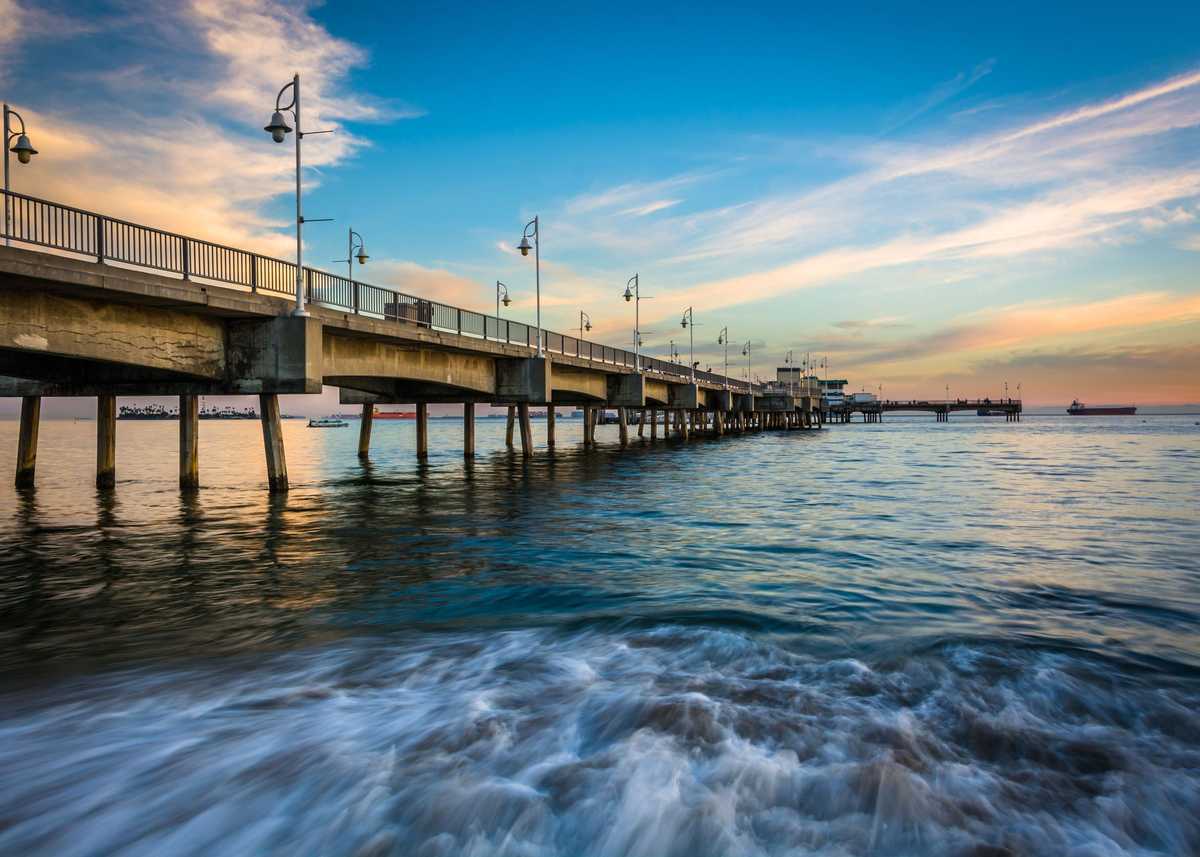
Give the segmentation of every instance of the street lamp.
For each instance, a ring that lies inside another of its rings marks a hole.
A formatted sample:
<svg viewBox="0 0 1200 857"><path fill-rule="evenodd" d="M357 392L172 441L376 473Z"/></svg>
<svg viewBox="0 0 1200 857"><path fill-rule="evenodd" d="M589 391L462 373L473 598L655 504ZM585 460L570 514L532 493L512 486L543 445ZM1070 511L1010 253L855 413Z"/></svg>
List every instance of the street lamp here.
<svg viewBox="0 0 1200 857"><path fill-rule="evenodd" d="M669 344L670 360L677 363L679 355L678 351L673 340L669 340Z"/></svg>
<svg viewBox="0 0 1200 857"><path fill-rule="evenodd" d="M291 82L282 87L277 96L274 110L269 124L263 127L277 144L284 142L287 134L293 131L287 124L283 113L291 111L295 124L295 164L296 230L296 306L292 314L299 316L307 315L304 302L304 280L302 260L302 227L305 220L302 214L301 181L301 140L306 134L333 133L329 131L302 132L301 128L300 109L300 78L297 72ZM292 91L292 101L285 106L281 102L284 94L290 87Z"/></svg>
<svg viewBox="0 0 1200 857"><path fill-rule="evenodd" d="M628 281L623 297L626 302L634 301L635 305L635 326L634 331L635 353L635 368L640 372L640 346L641 342L640 319L640 300L644 299L640 296L639 275L635 273ZM645 299L651 299L648 295Z"/></svg>
<svg viewBox="0 0 1200 857"><path fill-rule="evenodd" d="M333 260L336 262L345 262L348 266L348 279L353 281L353 263L356 258L360 265L364 265L370 257L367 255L362 237L352 229L348 229L348 252L346 260ZM356 256L355 252L356 248L358 252ZM354 240L357 239L357 246Z"/></svg>
<svg viewBox="0 0 1200 857"><path fill-rule="evenodd" d="M537 342L537 357L543 356L542 330L540 319L540 238L539 219L536 215L525 227L522 238L517 247L522 256L528 256L530 248L534 250L535 262L536 312ZM533 237L533 245L529 241L529 237Z"/></svg>
<svg viewBox="0 0 1200 857"><path fill-rule="evenodd" d="M5 246L10 245L11 223L11 203L8 195L10 188L10 152L15 153L20 164L29 164L33 155L38 154L37 150L33 148L28 137L23 117L5 103L3 107L4 180ZM20 131L14 133L11 129L10 115L20 121Z"/></svg>
<svg viewBox="0 0 1200 857"><path fill-rule="evenodd" d="M747 357L747 379L748 383L752 383L751 380L751 342L747 341L743 348L743 355Z"/></svg>
<svg viewBox="0 0 1200 857"><path fill-rule="evenodd" d="M506 308L512 303L506 285L497 279L496 284L496 316L498 320L500 316L500 306L502 302Z"/></svg>
<svg viewBox="0 0 1200 857"><path fill-rule="evenodd" d="M582 341L585 331L590 331L592 328L590 317L587 313L581 310L580 313L580 338Z"/></svg>
<svg viewBox="0 0 1200 857"><path fill-rule="evenodd" d="M686 329L689 329L690 367L690 375L693 382L695 381L694 340L694 316L693 307L689 306L683 313L681 321L681 326Z"/></svg>
<svg viewBox="0 0 1200 857"><path fill-rule="evenodd" d="M784 362L787 367L788 380L789 384L789 393L794 393L794 385L793 376L794 372L793 367L794 361L793 354L793 350L788 350L785 356Z"/></svg>
<svg viewBox="0 0 1200 857"><path fill-rule="evenodd" d="M718 339L718 344L724 346L724 369L725 389L729 389L728 362L728 351L729 337L727 325L720 331Z"/></svg>

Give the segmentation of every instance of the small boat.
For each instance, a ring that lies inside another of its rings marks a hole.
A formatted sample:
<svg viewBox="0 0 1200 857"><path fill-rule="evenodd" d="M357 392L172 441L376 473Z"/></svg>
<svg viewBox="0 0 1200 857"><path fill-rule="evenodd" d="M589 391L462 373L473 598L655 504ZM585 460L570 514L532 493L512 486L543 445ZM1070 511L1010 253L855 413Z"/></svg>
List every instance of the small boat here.
<svg viewBox="0 0 1200 857"><path fill-rule="evenodd" d="M1136 406L1088 407L1079 401L1075 399L1067 410L1068 415L1135 415L1137 411Z"/></svg>
<svg viewBox="0 0 1200 857"><path fill-rule="evenodd" d="M327 428L344 427L348 426L348 422L340 419L330 418L316 418L309 420L308 427L319 428Z"/></svg>

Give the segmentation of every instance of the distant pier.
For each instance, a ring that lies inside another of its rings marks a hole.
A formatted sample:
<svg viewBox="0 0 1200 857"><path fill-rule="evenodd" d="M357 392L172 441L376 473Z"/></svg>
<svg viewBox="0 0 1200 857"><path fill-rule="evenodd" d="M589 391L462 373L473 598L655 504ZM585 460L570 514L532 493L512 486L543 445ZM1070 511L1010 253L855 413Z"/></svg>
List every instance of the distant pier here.
<svg viewBox="0 0 1200 857"><path fill-rule="evenodd" d="M973 411L980 415L997 416L1003 415L1008 422L1020 422L1022 412L1022 403L1020 399L1005 398L996 400L985 398L980 399L930 400L900 400L846 401L840 404L824 407L823 412L826 421L834 423L851 423L855 413L862 415L862 422L869 423L882 422L884 412L934 412L937 422L947 422L952 412Z"/></svg>

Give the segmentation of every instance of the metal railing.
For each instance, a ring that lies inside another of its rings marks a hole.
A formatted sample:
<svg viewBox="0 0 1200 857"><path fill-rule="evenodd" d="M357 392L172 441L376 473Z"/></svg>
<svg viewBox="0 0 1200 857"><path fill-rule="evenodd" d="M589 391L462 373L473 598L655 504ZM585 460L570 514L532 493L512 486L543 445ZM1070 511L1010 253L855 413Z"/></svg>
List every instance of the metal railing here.
<svg viewBox="0 0 1200 857"><path fill-rule="evenodd" d="M114 263L178 275L185 280L199 280L242 287L253 291L285 296L295 294L296 268L294 263L150 227L10 191L0 191L4 198L4 216L0 226L0 237L28 245L93 257L100 263ZM303 273L307 302L364 316L417 324L435 330L536 349L536 328L530 325L451 306L305 266ZM594 343L564 334L542 330L547 352L633 369L639 360L632 351ZM679 380L693 377L687 366L643 355L640 360L643 372ZM760 391L761 386L715 373L695 371L695 380L743 393Z"/></svg>

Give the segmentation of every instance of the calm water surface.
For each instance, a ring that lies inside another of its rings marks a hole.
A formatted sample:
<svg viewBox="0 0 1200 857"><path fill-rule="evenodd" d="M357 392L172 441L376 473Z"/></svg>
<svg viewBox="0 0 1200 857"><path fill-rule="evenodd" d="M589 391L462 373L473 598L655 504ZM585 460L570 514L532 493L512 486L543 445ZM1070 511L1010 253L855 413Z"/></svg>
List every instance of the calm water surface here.
<svg viewBox="0 0 1200 857"><path fill-rule="evenodd" d="M176 424L119 423L117 491L94 492L94 423L44 423L36 493L11 489L16 423L0 422L0 853L18 855L689 855L1184 855L1200 853L1200 435L1196 417L1030 418L1020 424L957 416L947 425L924 418L617 451L615 443L582 453L577 422L561 421L559 454L524 462L501 449L503 422L480 422L480 457L464 466L459 423L434 421L428 464L413 461L413 424L377 424L370 464L355 459L356 428L323 431L285 424L292 492L268 497L257 423L202 423L201 494L183 499L175 488Z"/></svg>

